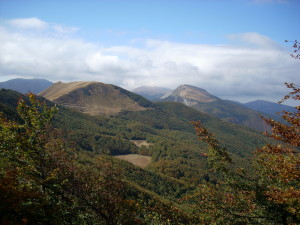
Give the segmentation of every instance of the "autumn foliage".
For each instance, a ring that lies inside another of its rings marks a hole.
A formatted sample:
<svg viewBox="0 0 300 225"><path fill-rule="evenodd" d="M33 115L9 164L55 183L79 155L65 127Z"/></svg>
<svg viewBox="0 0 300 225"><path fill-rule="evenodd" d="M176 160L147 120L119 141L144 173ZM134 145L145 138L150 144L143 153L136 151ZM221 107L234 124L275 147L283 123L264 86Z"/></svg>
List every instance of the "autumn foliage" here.
<svg viewBox="0 0 300 225"><path fill-rule="evenodd" d="M201 184L197 193L187 199L197 204L191 204L195 207L195 212L199 215L198 220L202 223L243 224L298 224L300 221L300 159L299 155L300 137L300 106L296 106L297 111L293 113L289 112L281 112L281 115L285 122L283 123L267 118L263 118L268 125L272 128L272 133L267 132L264 134L276 141L256 150L253 162L254 172L246 172L241 168L236 167L225 149L220 146L216 138L199 121L193 123L197 134L200 140L206 142L209 146L207 155L208 163L212 172L216 172L219 178L217 184L212 184L208 182ZM292 90L288 95L284 97L283 101L287 99L300 100L300 89L294 84L286 84L286 86Z"/></svg>
<svg viewBox="0 0 300 225"><path fill-rule="evenodd" d="M71 148L67 141L63 139L61 132L51 127L51 121L57 109L55 106L49 107L30 93L29 97L30 105L21 99L18 105L18 112L23 120L22 124L7 120L2 117L0 122L0 194L0 224L7 224L121 224L133 224L136 220L135 203L127 198L127 186L122 180L120 173L110 162L100 157L92 160L82 154L80 159L86 163L80 163L78 156L79 152Z"/></svg>
<svg viewBox="0 0 300 225"><path fill-rule="evenodd" d="M188 224L188 216L176 207L145 191L136 184L132 183L123 176L123 167L111 157L106 155L82 151L75 143L70 141L62 131L52 127L52 121L57 110L56 106L49 107L45 102L41 102L35 95L29 94L28 98L20 99L17 108L19 118L18 122L4 118L8 115L0 115L0 224L8 225L23 224L103 224L111 225L152 224Z"/></svg>
<svg viewBox="0 0 300 225"><path fill-rule="evenodd" d="M300 48L299 41L297 40L291 41L285 40L285 42L292 42L293 44L293 46L292 46L294 49L293 53L289 55L291 56L291 57L296 59L300 59L300 53L299 55Z"/></svg>

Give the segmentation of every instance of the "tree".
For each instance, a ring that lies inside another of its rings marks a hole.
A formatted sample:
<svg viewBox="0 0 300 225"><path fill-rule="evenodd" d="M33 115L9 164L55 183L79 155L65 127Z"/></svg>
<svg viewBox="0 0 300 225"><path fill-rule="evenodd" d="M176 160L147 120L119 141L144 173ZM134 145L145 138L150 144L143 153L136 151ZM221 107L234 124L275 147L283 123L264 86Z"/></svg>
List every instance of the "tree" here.
<svg viewBox="0 0 300 225"><path fill-rule="evenodd" d="M47 199L46 190L47 182L50 175L55 171L46 170L49 157L49 155L46 151L46 143L48 142L46 137L50 122L56 110L55 107L49 108L44 104L36 100L35 96L31 95L29 97L32 107L27 106L24 100L20 100L18 106L17 110L24 122L25 123L21 124L1 118L0 129L0 138L1 142L0 149L1 159L0 166L0 186L2 195L1 214L1 222L9 224L18 224L22 222L26 224L29 218L31 223L48 223L45 219L45 215L51 211L56 211L57 208L52 205L53 199Z"/></svg>
<svg viewBox="0 0 300 225"><path fill-rule="evenodd" d="M300 44L298 40L291 41L285 40L285 42L292 42L293 44L293 46L292 46L294 49L293 53L289 55L293 58L296 59L300 59L300 54L298 53L300 50Z"/></svg>
<svg viewBox="0 0 300 225"><path fill-rule="evenodd" d="M198 219L203 223L242 224L296 224L300 223L300 164L299 149L297 149L300 145L300 106L296 106L297 111L293 113L284 111L281 115L285 123L278 122L271 119L263 118L266 123L272 127L272 133L265 133L267 136L276 140L275 144L268 144L262 148L255 151L254 167L252 172L246 172L241 168L237 168L234 164L226 149L221 147L214 135L198 121L193 123L197 134L200 140L208 144L208 153L203 155L206 157L212 172L216 172L219 178L217 184L213 184L206 182L199 186L199 191L191 197L187 198L194 206L196 212L200 215ZM287 99L300 100L300 89L294 84L286 84L286 86L292 90L283 100Z"/></svg>
<svg viewBox="0 0 300 225"><path fill-rule="evenodd" d="M77 149L65 139L61 131L52 127L51 123L58 109L54 106L48 107L46 103L38 100L36 96L29 94L28 99L20 99L17 109L20 117L17 123L0 115L0 224L105 224L109 225L154 224L187 224L188 219L185 214L181 213L177 208L163 202L160 198L154 197L148 193L140 190L141 188L125 180L122 175L122 171L111 157L88 152ZM137 200L141 196L143 197Z"/></svg>
<svg viewBox="0 0 300 225"><path fill-rule="evenodd" d="M283 210L282 215L281 215L283 223L287 224L288 221L300 221L300 159L299 154L300 140L300 106L296 106L297 111L293 113L285 111L281 112L282 117L286 123L281 123L271 119L263 118L272 128L272 133L265 132L265 135L283 143L282 144L272 145L267 145L261 149L256 150L258 169L263 182L268 186L268 190L264 193L268 196L268 200L281 206ZM286 86L292 90L281 102L287 99L292 99L298 101L300 100L300 88L292 83L286 83Z"/></svg>
<svg viewBox="0 0 300 225"><path fill-rule="evenodd" d="M43 102L39 101L33 94L29 94L29 106L22 98L18 104L18 112L24 123L20 124L1 117L0 122L0 201L0 224L95 224L131 224L136 222L135 202L127 199L127 184L121 180L120 172L109 161L99 157L92 160L83 153L79 153L89 162L85 165L79 162L77 158L79 152L69 147L68 141L63 139L60 131L51 127L51 122L57 110L55 106L49 107Z"/></svg>

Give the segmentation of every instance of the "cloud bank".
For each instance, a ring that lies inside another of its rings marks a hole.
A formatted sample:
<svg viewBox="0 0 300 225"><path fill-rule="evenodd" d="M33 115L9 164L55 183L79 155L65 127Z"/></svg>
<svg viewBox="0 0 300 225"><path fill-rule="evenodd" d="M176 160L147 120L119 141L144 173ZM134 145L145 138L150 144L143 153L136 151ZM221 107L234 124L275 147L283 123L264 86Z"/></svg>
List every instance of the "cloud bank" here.
<svg viewBox="0 0 300 225"><path fill-rule="evenodd" d="M0 26L0 80L3 81L17 77L30 78L35 77L44 78L55 82L59 81L92 80L115 84L130 90L143 85L174 88L182 84L190 84L203 88L220 97L243 101L258 99L279 100L287 91L283 84L289 82L300 83L300 62L290 58L289 51L262 34L254 33L232 34L228 36L229 44L219 45L197 44L178 43L165 41L147 39L139 42L137 47L133 45L104 47L99 43L91 42L76 37L76 28L47 23L36 18L27 18L25 19L16 19L2 22Z"/></svg>

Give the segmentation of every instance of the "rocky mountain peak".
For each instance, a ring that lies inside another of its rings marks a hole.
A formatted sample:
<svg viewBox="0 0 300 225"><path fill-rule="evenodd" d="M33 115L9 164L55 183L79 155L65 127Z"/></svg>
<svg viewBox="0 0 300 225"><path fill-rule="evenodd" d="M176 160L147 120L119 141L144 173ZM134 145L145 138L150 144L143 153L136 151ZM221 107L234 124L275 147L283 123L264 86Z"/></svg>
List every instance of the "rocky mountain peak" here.
<svg viewBox="0 0 300 225"><path fill-rule="evenodd" d="M214 101L218 99L217 97L211 94L205 90L191 85L188 85L184 84L186 85L181 85L171 92L162 97L162 99L165 99L169 97L178 98L183 98L185 102L185 104L190 105L186 102L192 101L203 102L210 102Z"/></svg>

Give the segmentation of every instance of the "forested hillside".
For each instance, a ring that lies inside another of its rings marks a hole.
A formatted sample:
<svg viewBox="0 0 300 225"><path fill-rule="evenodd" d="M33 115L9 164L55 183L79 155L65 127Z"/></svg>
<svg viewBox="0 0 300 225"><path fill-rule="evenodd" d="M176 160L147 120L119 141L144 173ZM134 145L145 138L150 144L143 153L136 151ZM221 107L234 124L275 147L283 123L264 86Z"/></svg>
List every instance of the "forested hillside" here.
<svg viewBox="0 0 300 225"><path fill-rule="evenodd" d="M55 127L65 130L65 136L78 145L81 149L97 153L102 153L112 155L133 153L137 153L152 156L152 164L148 167L153 171L160 172L175 178L187 180L191 180L199 182L203 176L207 176L205 170L205 157L201 157L201 153L205 152L205 145L198 143L191 121L200 120L209 126L217 135L223 144L229 148L233 157L237 158L239 162L247 167L250 166L246 157L250 156L254 148L262 146L266 139L259 133L252 130L219 120L179 103L169 103L165 102L157 104L149 110L138 112L134 112L124 111L117 115L108 118L99 116L97 117L86 115L61 106L53 121ZM15 109L20 94L11 91L1 90L0 99L6 99L2 104L6 103L3 108L7 107L4 112L8 110L9 115L16 114ZM137 148L130 140L145 140L153 145L150 146Z"/></svg>
<svg viewBox="0 0 300 225"><path fill-rule="evenodd" d="M32 94L28 97L14 91L2 89L0 93L0 109L2 113L1 131L1 153L3 157L0 163L2 177L1 192L6 193L1 210L6 213L2 221L19 221L23 219L31 221L38 221L45 219L42 214L51 214L46 207L54 207L58 224L67 220L79 223L103 221L99 224L148 224L154 220L158 224L195 224L203 222L202 211L191 213L193 195L201 193L203 184L218 185L221 175L209 169L211 165L207 159L207 145L197 140L192 121L199 121L212 132L216 134L220 144L228 149L228 155L235 163L234 168L243 167L247 173L253 174L254 168L250 160L253 156L253 150L262 147L265 142L272 142L257 131L223 121L176 102L151 103L151 108L143 111L124 111L110 117L87 115L53 103L41 98L37 99ZM127 162L111 157L115 155L132 153L151 156L153 162L143 170ZM13 207L8 207L14 200L10 196L20 192L20 197ZM142 140L150 144L146 146L136 146L133 142L137 140ZM23 187L19 179L23 176L32 185ZM12 217L18 209L20 217ZM18 187L15 192L11 190L12 185ZM209 217L204 217L205 221L214 221ZM30 193L40 197L34 200ZM36 213L32 210L36 207L40 208ZM14 170L20 168L19 173ZM22 207L25 203L29 207ZM49 127L51 121L53 128ZM127 218L125 214L132 215ZM45 205L40 204L44 201Z"/></svg>

